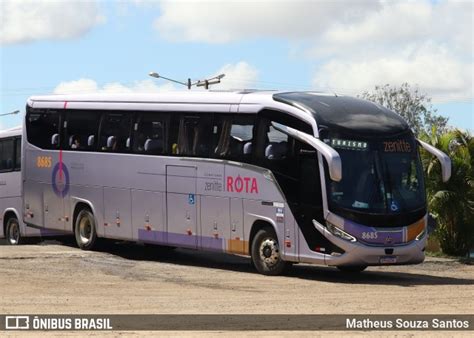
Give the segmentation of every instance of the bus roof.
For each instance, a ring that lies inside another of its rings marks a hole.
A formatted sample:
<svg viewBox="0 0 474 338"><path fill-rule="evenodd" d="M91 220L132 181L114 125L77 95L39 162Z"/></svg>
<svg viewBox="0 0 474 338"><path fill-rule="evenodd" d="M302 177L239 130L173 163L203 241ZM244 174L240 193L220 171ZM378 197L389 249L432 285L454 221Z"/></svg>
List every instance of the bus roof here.
<svg viewBox="0 0 474 338"><path fill-rule="evenodd" d="M330 129L359 135L386 134L392 135L408 131L410 129L406 121L398 114L378 104L362 99L346 96L324 95L315 95L310 92L288 92L284 93L277 93L272 96L277 101L284 102L288 104L303 107L312 113L320 129L324 126Z"/></svg>
<svg viewBox="0 0 474 338"><path fill-rule="evenodd" d="M130 93L116 94L102 93L80 94L32 96L29 100L33 102L41 101L54 102L129 102L152 103L216 103L239 104L243 96L247 94L267 95L271 96L275 91L255 91L244 90L240 91L177 91L150 93Z"/></svg>
<svg viewBox="0 0 474 338"><path fill-rule="evenodd" d="M17 126L12 128L4 130L0 130L0 138L4 138L13 136L17 136L21 135L22 131L22 127L21 126Z"/></svg>
<svg viewBox="0 0 474 338"><path fill-rule="evenodd" d="M133 106L151 103L164 104L241 105L255 105L255 109L270 108L274 105L283 103L297 108L301 112L312 115L316 121L319 127L324 126L328 128L356 134L395 134L408 131L409 127L405 120L399 115L380 105L369 101L342 95L338 95L319 92L290 92L250 90L228 91L214 91L178 91L151 93L137 93L115 94L102 93L34 96L30 97L28 104L33 107L55 108L62 107L61 103L87 103L88 107L97 105L112 104L132 104Z"/></svg>

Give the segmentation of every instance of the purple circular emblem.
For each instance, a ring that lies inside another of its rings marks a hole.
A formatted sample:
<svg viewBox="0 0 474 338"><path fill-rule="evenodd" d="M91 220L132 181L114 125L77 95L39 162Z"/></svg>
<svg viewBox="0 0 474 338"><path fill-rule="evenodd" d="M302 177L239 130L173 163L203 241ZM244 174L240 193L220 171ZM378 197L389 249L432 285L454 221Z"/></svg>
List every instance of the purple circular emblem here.
<svg viewBox="0 0 474 338"><path fill-rule="evenodd" d="M69 188L70 181L69 178L69 174L67 166L63 162L62 165L58 162L54 167L52 173L52 184L53 190L58 197L63 198L67 195ZM61 173L60 171L61 168Z"/></svg>

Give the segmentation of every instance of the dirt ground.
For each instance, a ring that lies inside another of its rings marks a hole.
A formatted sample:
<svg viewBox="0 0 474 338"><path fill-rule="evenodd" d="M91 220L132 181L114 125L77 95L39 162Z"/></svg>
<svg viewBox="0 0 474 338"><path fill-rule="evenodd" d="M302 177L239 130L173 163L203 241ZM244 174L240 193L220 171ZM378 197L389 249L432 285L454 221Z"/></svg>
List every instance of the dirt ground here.
<svg viewBox="0 0 474 338"><path fill-rule="evenodd" d="M284 314L472 314L474 310L474 266L462 264L450 259L428 258L423 264L413 266L371 267L359 275L353 276L344 274L333 268L300 264L293 266L285 276L269 277L257 274L250 265L249 259L221 254L212 254L179 249L171 252L157 252L152 248L123 243L119 244L108 243L95 252L86 252L66 244L43 244L0 247L0 313L53 314ZM333 336L341 336L339 332L327 333Z"/></svg>

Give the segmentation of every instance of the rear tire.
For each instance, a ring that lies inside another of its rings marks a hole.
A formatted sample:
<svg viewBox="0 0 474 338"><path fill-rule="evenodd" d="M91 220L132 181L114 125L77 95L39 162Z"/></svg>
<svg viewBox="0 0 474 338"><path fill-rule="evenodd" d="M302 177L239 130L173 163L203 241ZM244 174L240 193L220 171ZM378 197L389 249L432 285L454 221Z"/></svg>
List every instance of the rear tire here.
<svg viewBox="0 0 474 338"><path fill-rule="evenodd" d="M11 245L19 245L23 243L23 239L21 235L20 226L17 218L16 217L13 217L9 218L6 225L5 234L6 239L8 244Z"/></svg>
<svg viewBox="0 0 474 338"><path fill-rule="evenodd" d="M282 274L289 264L282 259L282 258L277 236L272 228L265 228L258 231L253 238L251 249L251 255L252 263L259 273L272 276Z"/></svg>
<svg viewBox="0 0 474 338"><path fill-rule="evenodd" d="M83 250L92 250L96 244L97 238L96 225L94 216L91 211L87 209L84 209L79 212L75 222L75 226L74 230L76 242L79 248Z"/></svg>
<svg viewBox="0 0 474 338"><path fill-rule="evenodd" d="M337 266L337 267L341 272L348 273L356 274L361 272L365 270L368 267L366 266Z"/></svg>

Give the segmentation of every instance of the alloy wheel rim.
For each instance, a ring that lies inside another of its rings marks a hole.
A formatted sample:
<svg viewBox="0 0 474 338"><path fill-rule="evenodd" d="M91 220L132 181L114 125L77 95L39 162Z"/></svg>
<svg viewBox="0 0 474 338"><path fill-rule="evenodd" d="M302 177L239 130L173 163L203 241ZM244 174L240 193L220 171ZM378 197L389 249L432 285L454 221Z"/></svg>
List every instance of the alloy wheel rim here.
<svg viewBox="0 0 474 338"><path fill-rule="evenodd" d="M10 224L8 238L9 238L9 242L14 245L19 243L20 234L19 229L18 223L17 222L13 222Z"/></svg>
<svg viewBox="0 0 474 338"><path fill-rule="evenodd" d="M263 240L259 248L259 252L260 258L268 267L271 267L275 265L279 262L280 258L280 252L279 254L278 244L275 239L270 238L266 238L268 239Z"/></svg>

